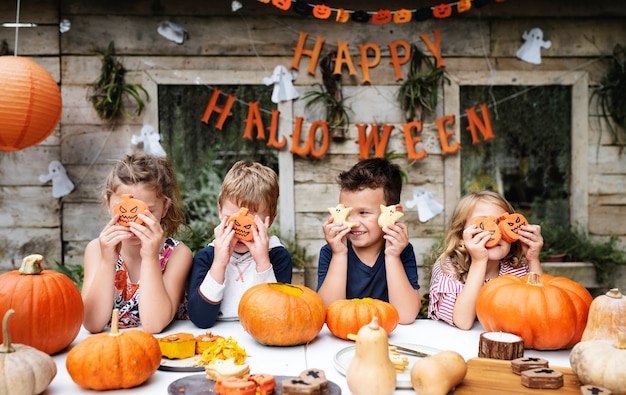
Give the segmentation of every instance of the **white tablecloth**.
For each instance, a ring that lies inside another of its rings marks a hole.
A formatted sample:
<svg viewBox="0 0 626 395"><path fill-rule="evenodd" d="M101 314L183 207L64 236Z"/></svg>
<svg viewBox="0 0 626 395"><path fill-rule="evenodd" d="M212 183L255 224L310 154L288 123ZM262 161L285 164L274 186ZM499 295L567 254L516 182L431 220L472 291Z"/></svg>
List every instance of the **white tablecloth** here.
<svg viewBox="0 0 626 395"><path fill-rule="evenodd" d="M334 357L337 352L355 344L350 341L345 341L333 336L325 326L315 340L307 346L279 347L270 347L261 345L245 332L238 321L232 322L220 322L210 329L215 335L232 336L249 353L246 362L250 365L251 373L266 373L278 376L297 376L304 370L310 368L319 368L324 370L328 380L334 382L340 386L344 395L350 394L345 377L335 368ZM478 352L479 336L484 331L478 321L470 331L460 330L442 322L427 320L418 320L410 325L399 325L389 337L389 343L410 343L442 350L454 350L460 353L466 360L477 357ZM168 385L177 379L190 375L203 373L185 372L174 372L158 370L147 382L140 386L126 390L107 391L106 394L144 394L148 395L167 394ZM68 349L63 352L53 356L58 368L58 373L44 394L103 394L103 392L84 390L74 383L66 370L65 361ZM562 366L569 367L569 350L539 351L527 349L523 355L527 357L540 357L548 360L551 366ZM196 327L189 321L176 321L157 337L176 332L186 332L198 335L206 331ZM70 347L89 336L88 332L82 329L77 338ZM396 390L396 394L416 393L412 390Z"/></svg>

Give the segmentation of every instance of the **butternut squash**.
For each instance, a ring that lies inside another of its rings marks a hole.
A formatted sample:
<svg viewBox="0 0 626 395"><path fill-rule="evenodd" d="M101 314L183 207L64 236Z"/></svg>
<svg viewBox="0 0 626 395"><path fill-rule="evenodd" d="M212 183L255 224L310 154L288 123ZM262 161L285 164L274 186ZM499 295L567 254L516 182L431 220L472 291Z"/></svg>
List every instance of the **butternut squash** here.
<svg viewBox="0 0 626 395"><path fill-rule="evenodd" d="M349 389L353 395L391 395L395 389L397 381L395 368L389 357L388 340L387 332L378 323L378 319L375 315L371 322L360 328L356 336L355 355L348 367L346 374L346 378Z"/></svg>
<svg viewBox="0 0 626 395"><path fill-rule="evenodd" d="M447 350L423 358L415 362L411 369L410 375L413 388L420 395L446 395L455 387L463 381L467 372L467 364L463 357L455 351Z"/></svg>

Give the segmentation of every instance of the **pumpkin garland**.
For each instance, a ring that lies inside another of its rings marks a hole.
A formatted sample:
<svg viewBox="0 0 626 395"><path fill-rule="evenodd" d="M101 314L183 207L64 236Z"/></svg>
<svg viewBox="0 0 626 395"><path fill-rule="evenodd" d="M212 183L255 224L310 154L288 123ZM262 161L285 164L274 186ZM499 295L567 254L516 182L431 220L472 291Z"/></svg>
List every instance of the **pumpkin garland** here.
<svg viewBox="0 0 626 395"><path fill-rule="evenodd" d="M10 324L13 335L13 341L34 347L48 354L54 354L64 349L71 344L78 335L82 324L84 313L84 308L81 295L76 286L66 275L52 270L46 270L42 269L43 255L33 254L24 258L19 269L0 275L0 313L12 309L16 310L15 317Z"/></svg>
<svg viewBox="0 0 626 395"><path fill-rule="evenodd" d="M580 341L587 322L589 308L593 299L588 290L578 283L568 278L530 272L527 276L521 277L510 274L493 279L482 287L477 297L476 312L479 321L486 331L514 333L524 339L524 347L542 350L570 348Z"/></svg>
<svg viewBox="0 0 626 395"><path fill-rule="evenodd" d="M328 306L326 321L327 326L330 332L335 336L348 341L350 334L356 334L361 327L371 322L374 317L377 317L378 323L389 335L396 328L399 322L399 314L396 308L391 304L381 300L370 298L356 298L352 299L340 299L333 302Z"/></svg>

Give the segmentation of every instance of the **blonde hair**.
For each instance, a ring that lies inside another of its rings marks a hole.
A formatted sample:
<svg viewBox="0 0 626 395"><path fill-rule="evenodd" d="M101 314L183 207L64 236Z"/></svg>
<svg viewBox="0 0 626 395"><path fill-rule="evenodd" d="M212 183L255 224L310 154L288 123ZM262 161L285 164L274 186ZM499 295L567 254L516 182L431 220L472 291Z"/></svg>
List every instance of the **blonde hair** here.
<svg viewBox="0 0 626 395"><path fill-rule="evenodd" d="M221 206L227 199L240 207L244 207L253 212L268 209L271 218L276 217L279 193L278 176L274 170L257 162L243 160L235 163L228 172L223 181L221 191L218 197L218 202Z"/></svg>
<svg viewBox="0 0 626 395"><path fill-rule="evenodd" d="M492 191L481 191L467 195L460 200L456 206L449 223L448 228L448 232L443 244L443 251L438 260L443 263L448 256L451 260L454 268L460 281L464 284L471 264L471 257L463 245L463 230L468 226L467 222L477 203L482 202L495 205L501 208L503 212L514 213L515 211L511 204L501 195ZM511 246L509 253L503 260L514 267L521 267L525 262L525 260L520 242L513 242Z"/></svg>
<svg viewBox="0 0 626 395"><path fill-rule="evenodd" d="M163 198L169 206L165 215L160 222L166 237L173 237L182 226L188 229L182 203L180 191L172 165L167 159L143 153L135 153L124 157L115 163L104 184L104 201L109 202L110 198L121 184L130 185L141 184L147 188L153 190L158 198Z"/></svg>

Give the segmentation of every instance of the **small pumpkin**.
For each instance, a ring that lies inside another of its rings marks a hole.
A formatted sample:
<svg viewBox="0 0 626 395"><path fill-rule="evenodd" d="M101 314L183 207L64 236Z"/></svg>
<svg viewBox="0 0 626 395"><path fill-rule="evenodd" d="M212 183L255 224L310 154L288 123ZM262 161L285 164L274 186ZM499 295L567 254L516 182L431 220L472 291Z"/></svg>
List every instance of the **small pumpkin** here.
<svg viewBox="0 0 626 395"><path fill-rule="evenodd" d="M235 237L239 239L249 241L253 240L253 233L252 229L258 227L254 221L254 216L250 214L247 208L242 207L238 212L230 216L228 221L233 223L233 228L235 232Z"/></svg>
<svg viewBox="0 0 626 395"><path fill-rule="evenodd" d="M486 331L513 333L523 338L525 348L544 349L558 349L571 347L580 341L587 322L589 307L593 299L588 290L578 283L567 278L544 274L540 276L532 272L522 278L511 274L493 279L482 287L477 297L476 312L478 319Z"/></svg>
<svg viewBox="0 0 626 395"><path fill-rule="evenodd" d="M621 331L617 337L617 341L613 340L592 340L581 342L575 345L570 353L570 363L572 370L583 385L589 384L602 387L610 390L613 395L626 395L626 357L626 332Z"/></svg>
<svg viewBox="0 0 626 395"><path fill-rule="evenodd" d="M367 395L371 394L382 395L387 395L394 392L397 382L396 370L390 359L389 354L388 336L386 331L379 325L377 317L373 317L370 323L363 326L359 329L356 337L355 354L348 367L346 374L346 380L351 393L355 395Z"/></svg>
<svg viewBox="0 0 626 395"><path fill-rule="evenodd" d="M461 383L464 379L467 373L467 364L464 358L456 351L446 350L420 359L414 363L411 369L410 374L412 386L420 395L444 395L450 393L452 389Z"/></svg>
<svg viewBox="0 0 626 395"><path fill-rule="evenodd" d="M238 313L241 325L255 340L264 345L277 346L290 346L308 343L318 335L324 324L326 316L326 309L322 298L315 292L306 286L294 284L272 283L262 283L254 286L245 291L239 302Z"/></svg>
<svg viewBox="0 0 626 395"><path fill-rule="evenodd" d="M142 201L138 199L134 198L132 194L123 194L121 199L114 207L113 211L114 215L119 214L119 218L117 224L125 226L130 226L130 222L135 222L139 224L143 224L143 222L138 216L139 213L143 214L146 209L148 209L147 205Z"/></svg>
<svg viewBox="0 0 626 395"><path fill-rule="evenodd" d="M57 372L56 364L49 355L30 346L21 344L12 344L11 334L9 330L9 321L15 310L9 309L5 314L2 323L3 342L0 348L0 395L32 395L42 393L49 385L55 376Z"/></svg>
<svg viewBox="0 0 626 395"><path fill-rule="evenodd" d="M124 389L135 387L143 383L155 373L161 362L162 354L157 340L153 335L145 331L136 329L119 332L118 324L119 318L119 311L114 308L110 333L101 333L89 336L71 349L67 355L66 362L67 371L74 382L83 388L97 390Z"/></svg>
<svg viewBox="0 0 626 395"><path fill-rule="evenodd" d="M589 310L587 323L581 339L581 341L596 340L611 340L616 338L619 332L626 332L626 298L621 293L618 288L613 288L604 294L596 297L592 302Z"/></svg>
<svg viewBox="0 0 626 395"><path fill-rule="evenodd" d="M24 258L19 269L5 273L0 275L0 313L12 309L16 311L15 316L10 325L13 339L17 343L31 346L51 355L63 350L72 343L79 333L83 321L84 309L82 298L75 284L64 274L42 268L43 256L38 254L33 254Z"/></svg>
<svg viewBox="0 0 626 395"><path fill-rule="evenodd" d="M355 298L353 299L340 299L333 302L328 306L326 321L327 326L330 332L335 336L345 340L349 340L349 334L356 334L360 328L372 321L373 317L377 317L379 325L389 334L396 328L399 322L399 314L396 308L391 304L381 300L370 298Z"/></svg>

